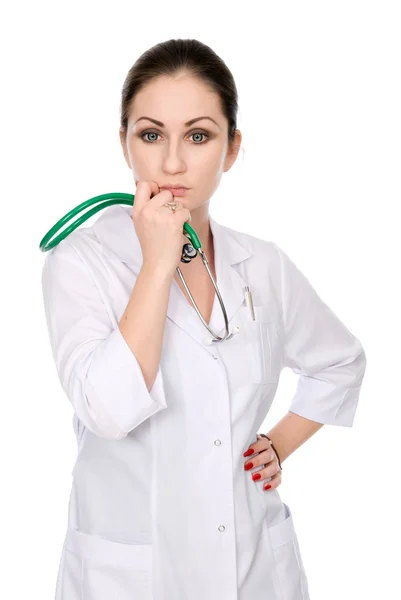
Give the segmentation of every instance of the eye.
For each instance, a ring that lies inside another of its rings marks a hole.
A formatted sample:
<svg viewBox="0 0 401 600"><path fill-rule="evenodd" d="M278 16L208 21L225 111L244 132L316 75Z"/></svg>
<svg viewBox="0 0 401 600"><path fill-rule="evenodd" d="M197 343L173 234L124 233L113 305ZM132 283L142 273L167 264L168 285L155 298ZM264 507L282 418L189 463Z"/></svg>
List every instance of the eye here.
<svg viewBox="0 0 401 600"><path fill-rule="evenodd" d="M197 131L192 133L191 132L190 136L196 135L200 135L204 136L204 140L200 142L195 142L195 145L200 145L206 142L210 137L206 132L201 131ZM145 138L144 136L152 134L157 135L155 136L159 135L156 131L148 130L140 134L141 139L147 143L155 143L153 142L157 140L150 141L150 140Z"/></svg>

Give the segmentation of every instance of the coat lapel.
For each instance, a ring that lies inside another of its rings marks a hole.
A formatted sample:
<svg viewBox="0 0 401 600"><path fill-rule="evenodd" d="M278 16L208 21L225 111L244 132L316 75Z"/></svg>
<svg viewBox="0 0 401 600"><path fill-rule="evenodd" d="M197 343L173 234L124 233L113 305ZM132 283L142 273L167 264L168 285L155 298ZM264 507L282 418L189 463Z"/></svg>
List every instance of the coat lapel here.
<svg viewBox="0 0 401 600"><path fill-rule="evenodd" d="M233 266L253 255L248 249L241 245L230 230L209 217L211 229L213 236L216 276L216 282L226 309L229 322L245 301L244 287L248 284ZM105 253L117 257L131 268L137 276L143 261L141 248L131 217L132 207L127 205L113 205L104 211L95 223L92 228ZM198 343L204 344L213 337L202 323L194 308L188 301L185 295L173 278L171 287L167 313L167 317ZM215 294L210 323L211 328L217 335L223 335L225 328L224 318L217 294ZM201 260L200 255L193 260Z"/></svg>

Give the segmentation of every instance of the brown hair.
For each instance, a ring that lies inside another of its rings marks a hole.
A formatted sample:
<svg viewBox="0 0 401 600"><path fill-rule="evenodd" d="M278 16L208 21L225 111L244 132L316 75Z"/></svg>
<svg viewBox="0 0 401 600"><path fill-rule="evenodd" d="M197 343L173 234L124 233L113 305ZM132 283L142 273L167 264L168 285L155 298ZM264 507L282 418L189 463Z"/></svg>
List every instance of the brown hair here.
<svg viewBox="0 0 401 600"><path fill-rule="evenodd" d="M208 46L195 39L171 39L153 46L142 54L131 67L127 75L122 89L121 108L121 124L126 136L129 113L134 97L152 78L162 75L168 75L172 76L181 73L186 73L197 76L219 95L222 111L228 121L228 139L231 144L234 140L237 123L238 95L234 79L231 72L221 58Z"/></svg>

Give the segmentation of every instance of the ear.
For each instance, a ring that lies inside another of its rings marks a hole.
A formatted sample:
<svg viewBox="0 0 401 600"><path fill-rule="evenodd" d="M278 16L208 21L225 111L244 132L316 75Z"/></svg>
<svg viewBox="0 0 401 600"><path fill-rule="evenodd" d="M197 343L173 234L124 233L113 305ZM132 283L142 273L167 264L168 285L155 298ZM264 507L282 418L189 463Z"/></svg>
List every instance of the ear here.
<svg viewBox="0 0 401 600"><path fill-rule="evenodd" d="M120 141L125 159L128 166L131 170L131 165L129 159L129 158L126 141L125 138L125 131L121 126L119 129L119 133Z"/></svg>
<svg viewBox="0 0 401 600"><path fill-rule="evenodd" d="M235 162L237 158L240 148L242 139L242 135L240 130L236 129L235 133L235 137L233 141L229 144L225 161L224 166L223 172L227 172L232 166Z"/></svg>

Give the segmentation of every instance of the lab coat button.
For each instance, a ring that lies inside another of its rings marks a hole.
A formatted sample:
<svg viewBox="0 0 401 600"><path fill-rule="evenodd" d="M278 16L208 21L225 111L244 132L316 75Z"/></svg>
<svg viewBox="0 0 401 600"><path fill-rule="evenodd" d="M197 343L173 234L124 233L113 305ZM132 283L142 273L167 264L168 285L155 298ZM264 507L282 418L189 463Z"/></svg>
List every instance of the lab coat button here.
<svg viewBox="0 0 401 600"><path fill-rule="evenodd" d="M221 441L218 439L214 441L214 444L217 446L221 445Z"/></svg>
<svg viewBox="0 0 401 600"><path fill-rule="evenodd" d="M216 360L219 358L215 355L212 355L215 360Z"/></svg>
<svg viewBox="0 0 401 600"><path fill-rule="evenodd" d="M218 528L220 532L221 532L225 531L225 527L224 525L220 525Z"/></svg>

